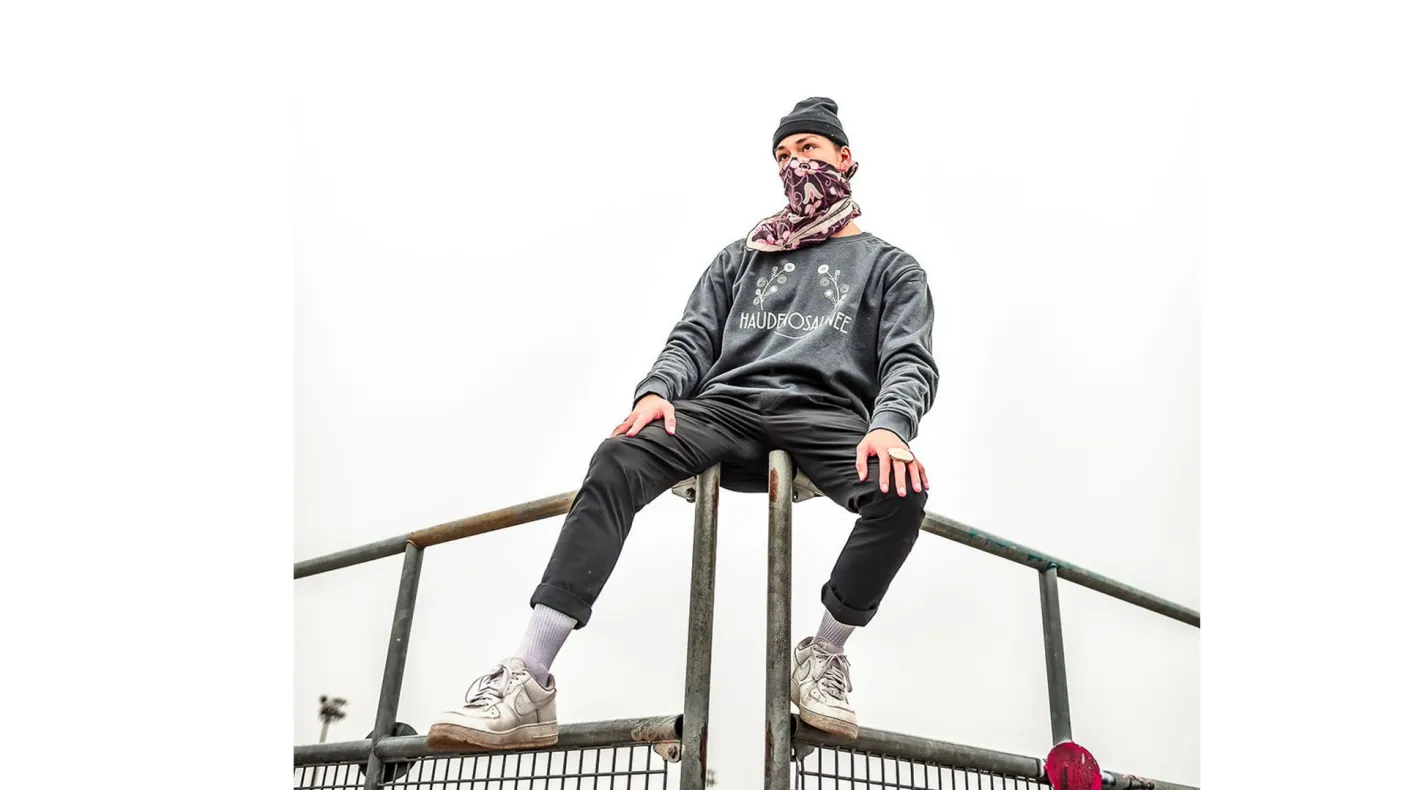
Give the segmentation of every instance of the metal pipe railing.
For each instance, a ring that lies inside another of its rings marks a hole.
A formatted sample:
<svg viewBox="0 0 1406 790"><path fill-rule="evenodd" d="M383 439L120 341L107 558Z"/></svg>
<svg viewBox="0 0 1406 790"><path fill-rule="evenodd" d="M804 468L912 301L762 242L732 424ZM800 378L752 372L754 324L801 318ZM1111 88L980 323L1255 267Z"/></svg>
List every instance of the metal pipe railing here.
<svg viewBox="0 0 1406 790"><path fill-rule="evenodd" d="M822 747L861 753L880 754L921 763L929 763L969 771L981 771L1040 782L1045 780L1045 763L1043 759L881 730L860 727L857 738L849 739L816 729L792 715L793 742L800 746ZM1196 790L1182 785L1103 770L1103 785L1105 790L1131 790L1151 788L1158 790Z"/></svg>
<svg viewBox="0 0 1406 790"><path fill-rule="evenodd" d="M416 601L423 557L421 549L413 544L407 544L392 623L377 710L371 741L376 744L394 731L408 653L409 639ZM365 774L365 790L376 790L380 787L382 774L380 757L372 751Z"/></svg>
<svg viewBox="0 0 1406 790"><path fill-rule="evenodd" d="M411 535L407 534L294 563L294 580L299 579L396 555L403 553Z"/></svg>
<svg viewBox="0 0 1406 790"><path fill-rule="evenodd" d="M792 556L792 520L794 467L790 455L780 449L769 453L768 487L769 501L766 663L765 680L765 787L769 789L789 787L789 767L791 758L790 683Z"/></svg>
<svg viewBox="0 0 1406 790"><path fill-rule="evenodd" d="M555 751L605 748L676 741L681 737L684 716L670 716L633 718L561 725L557 743L548 748ZM450 752L428 749L425 736L384 737L375 743L374 750L370 739L357 741L296 746L294 752L294 767L364 761L374 755L383 762L401 762L431 757L500 753L495 750L467 746L463 749Z"/></svg>
<svg viewBox="0 0 1406 790"><path fill-rule="evenodd" d="M568 512L578 492L572 491L513 506L415 531L409 535L408 541L422 548L564 514Z"/></svg>
<svg viewBox="0 0 1406 790"><path fill-rule="evenodd" d="M717 528L720 481L720 468L714 465L700 476L694 504L695 510L693 548L693 564L690 594L686 661L682 748L681 785L683 790L705 790L707 777L707 738L709 717L716 566Z"/></svg>
<svg viewBox="0 0 1406 790"><path fill-rule="evenodd" d="M403 679L423 548L568 513L577 492L573 491L441 524L392 538L294 563L295 580L404 553L405 557L373 733L369 740L295 747L295 765L366 759L366 790L378 789L383 758L398 761L428 755L423 737L391 738ZM921 525L924 531L1035 569L1039 576L1052 735L1056 743L1072 739L1057 582L1060 578L1199 628L1200 613L1041 552L929 512ZM791 628L791 542L795 468L789 454L776 449L769 454L769 513L767 606L765 787L770 790L788 787L794 728L789 703L789 659ZM706 776L712 630L716 565L717 507L720 471L716 466L700 474L696 503L684 715L667 720L683 743L683 790L701 790ZM841 740L802 725L793 742L873 751L922 760L938 760L948 765L1043 779L1043 761L876 730L861 730L859 741ZM638 728L652 722L654 736L666 731L665 719L631 719L562 726L557 748L586 748L641 742ZM1145 787L1136 777L1104 772L1104 790ZM1157 782L1159 790L1177 790L1183 786ZM618 737L628 723L633 736L627 741Z"/></svg>
<svg viewBox="0 0 1406 790"><path fill-rule="evenodd" d="M1043 777L1043 762L1039 759L864 727L860 727L857 738L851 739L823 731L806 724L796 716L791 716L789 723L794 729L794 742L798 744L880 754L920 762L930 762L966 770L983 771L1038 780Z"/></svg>
<svg viewBox="0 0 1406 790"><path fill-rule="evenodd" d="M296 562L294 566L294 579L302 578L399 554L409 542L424 547L565 514L578 491L572 491L427 528L405 535ZM1199 612L1090 571L1072 563L929 511L922 524L923 531L1040 570L1055 567L1060 578L1199 628L1201 623Z"/></svg>
<svg viewBox="0 0 1406 790"><path fill-rule="evenodd" d="M1048 568L1038 572L1042 619L1042 624L1052 736L1055 745L1072 740L1072 731L1061 617L1059 605L1057 569Z"/></svg>
<svg viewBox="0 0 1406 790"><path fill-rule="evenodd" d="M1056 567L1060 578L1199 628L1201 616L1196 611L1085 569L1061 559L945 517L929 512L922 524L922 529L930 533L1038 570Z"/></svg>
<svg viewBox="0 0 1406 790"><path fill-rule="evenodd" d="M354 741L296 745L293 750L293 767L311 766L363 761L367 759L371 751L373 742L370 738Z"/></svg>

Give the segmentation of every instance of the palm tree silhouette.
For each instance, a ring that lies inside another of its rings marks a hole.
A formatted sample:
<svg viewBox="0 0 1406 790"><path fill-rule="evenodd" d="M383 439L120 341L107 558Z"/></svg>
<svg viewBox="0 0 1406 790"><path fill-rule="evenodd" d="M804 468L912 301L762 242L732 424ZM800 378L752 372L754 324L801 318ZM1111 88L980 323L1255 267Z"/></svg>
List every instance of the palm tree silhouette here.
<svg viewBox="0 0 1406 790"><path fill-rule="evenodd" d="M319 743L325 742L330 724L334 721L338 721L346 717L343 707L348 703L344 697L330 698L326 695L320 695L319 717L323 723ZM314 786L321 787L322 779L325 775L325 766L319 770L314 770Z"/></svg>
<svg viewBox="0 0 1406 790"><path fill-rule="evenodd" d="M346 714L342 708L349 702L342 697L330 698L326 695L321 695L320 701L319 717L323 724L319 743L324 743L331 723L345 718Z"/></svg>

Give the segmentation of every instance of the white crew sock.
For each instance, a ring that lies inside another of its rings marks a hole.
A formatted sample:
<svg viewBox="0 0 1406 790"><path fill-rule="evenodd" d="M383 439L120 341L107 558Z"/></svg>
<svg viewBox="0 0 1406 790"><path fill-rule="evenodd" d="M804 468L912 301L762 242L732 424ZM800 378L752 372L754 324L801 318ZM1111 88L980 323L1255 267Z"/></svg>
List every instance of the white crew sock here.
<svg viewBox="0 0 1406 790"><path fill-rule="evenodd" d="M856 627L839 623L827 610L815 638L819 641L825 642L833 646L843 653L845 642Z"/></svg>
<svg viewBox="0 0 1406 790"><path fill-rule="evenodd" d="M551 665L565 641L577 624L576 620L565 614L541 604L533 607L527 630L517 653L538 683L543 686L547 685Z"/></svg>

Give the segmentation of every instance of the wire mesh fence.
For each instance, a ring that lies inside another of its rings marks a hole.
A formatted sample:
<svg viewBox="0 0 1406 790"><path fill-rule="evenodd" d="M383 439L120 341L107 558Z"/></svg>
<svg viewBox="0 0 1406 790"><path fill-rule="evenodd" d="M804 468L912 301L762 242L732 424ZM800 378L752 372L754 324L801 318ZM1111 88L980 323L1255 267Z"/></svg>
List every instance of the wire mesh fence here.
<svg viewBox="0 0 1406 790"><path fill-rule="evenodd" d="M1043 786L1033 779L921 762L868 752L828 747L818 747L795 763L795 790L1037 790Z"/></svg>
<svg viewBox="0 0 1406 790"><path fill-rule="evenodd" d="M427 757L408 762L391 763L384 766L382 787L409 790L666 790L669 786L669 764L646 744L624 746L548 751L489 753L471 755ZM294 768L294 790L361 790L365 781L362 766L356 763L338 763L326 765L303 765Z"/></svg>
<svg viewBox="0 0 1406 790"><path fill-rule="evenodd" d="M348 790L353 787L359 790L364 786L364 778L360 767L354 763L336 763L323 765L306 765L294 767L294 788L302 790Z"/></svg>

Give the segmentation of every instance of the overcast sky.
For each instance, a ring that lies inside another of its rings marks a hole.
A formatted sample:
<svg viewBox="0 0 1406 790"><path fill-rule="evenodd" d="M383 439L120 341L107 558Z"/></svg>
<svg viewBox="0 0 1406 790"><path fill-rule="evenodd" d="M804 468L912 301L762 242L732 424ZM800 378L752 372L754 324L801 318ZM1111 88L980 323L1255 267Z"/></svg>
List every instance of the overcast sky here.
<svg viewBox="0 0 1406 790"><path fill-rule="evenodd" d="M908 251L926 268L937 308L933 340L942 383L913 447L930 472L929 510L1024 543L1199 610L1197 234L1193 98L1184 65L1192 56L1177 7L1111 3L1022 8L967 3L883 13L857 4L796 6L794 12L670 16L664 5L647 6L654 36L614 24L592 6L549 15L514 6L393 6L316 15L299 5L296 292L297 560L578 487L594 449L623 415L704 266L784 200L768 148L777 120L807 95L834 97L861 169L853 184L862 228ZM849 640L859 721L864 725L1042 757L1050 745L1036 577L1034 571L924 534L872 623ZM1061 585L1074 734L1108 768L1193 784L1199 782L1199 631L1066 583ZM589 627L573 634L555 664L564 722L681 712L691 524L690 505L667 494L643 510ZM465 685L517 647L560 517L427 550L399 718L423 732L438 711L460 701ZM397 558L296 582L294 720L297 743L316 742L319 693L351 699L330 740L362 739L371 729L401 559ZM766 498L725 492L721 503L710 760L727 787L747 787L762 764ZM823 613L818 594L854 518L829 501L809 501L795 510L793 641L813 632Z"/></svg>

